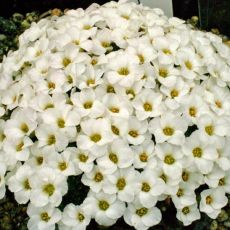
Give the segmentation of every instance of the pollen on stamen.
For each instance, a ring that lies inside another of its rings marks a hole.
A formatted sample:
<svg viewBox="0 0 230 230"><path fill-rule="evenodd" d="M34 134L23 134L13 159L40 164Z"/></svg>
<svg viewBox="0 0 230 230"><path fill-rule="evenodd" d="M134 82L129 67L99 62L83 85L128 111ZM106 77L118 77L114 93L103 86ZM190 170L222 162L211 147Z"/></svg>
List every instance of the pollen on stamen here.
<svg viewBox="0 0 230 230"><path fill-rule="evenodd" d="M126 67L121 67L118 71L117 70L118 74L125 76L127 76L129 73L129 69Z"/></svg>

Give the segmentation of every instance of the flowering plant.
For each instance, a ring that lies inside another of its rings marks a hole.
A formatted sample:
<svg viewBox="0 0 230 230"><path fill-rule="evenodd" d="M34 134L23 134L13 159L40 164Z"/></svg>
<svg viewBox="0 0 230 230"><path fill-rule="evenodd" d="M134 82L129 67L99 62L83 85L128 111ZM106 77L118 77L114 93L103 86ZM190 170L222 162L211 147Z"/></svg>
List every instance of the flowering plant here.
<svg viewBox="0 0 230 230"><path fill-rule="evenodd" d="M225 193L230 193L230 94L229 90L230 82L230 50L217 35L194 30L178 18L167 18L160 9L153 9L124 1L106 3L103 7L95 4L86 9L69 10L63 17L54 16L35 23L19 37L19 49L5 57L0 68L0 198L5 196L5 183L19 204L28 204L27 212L30 218L28 224L28 229L55 229L56 224L62 229L85 229L93 217L99 225L110 226L123 216L126 223L138 229L143 230L161 222L161 213L156 203L170 197L177 210L177 217L185 226L200 218L200 211L215 219L228 201ZM82 205L68 204L61 213L62 198L68 191L67 178L81 175L81 182L90 189ZM199 208L195 189L204 187L200 194Z"/></svg>

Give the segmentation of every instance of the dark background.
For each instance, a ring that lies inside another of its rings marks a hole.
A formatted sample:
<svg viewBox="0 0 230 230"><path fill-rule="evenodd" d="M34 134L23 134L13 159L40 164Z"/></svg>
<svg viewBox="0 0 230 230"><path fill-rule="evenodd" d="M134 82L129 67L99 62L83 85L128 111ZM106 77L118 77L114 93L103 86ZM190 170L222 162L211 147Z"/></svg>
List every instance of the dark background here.
<svg viewBox="0 0 230 230"><path fill-rule="evenodd" d="M201 16L200 21L200 27L203 29L219 28L220 32L229 36L230 36L230 0L173 0L173 6L174 16L184 19L188 19L195 15ZM24 14L33 11L37 11L42 13L50 9L57 8L63 9L68 8L78 8L80 7L85 8L94 2L101 4L108 2L105 0L0 0L0 15L6 18L10 17L13 13L18 12ZM159 1L161 0L154 0Z"/></svg>
<svg viewBox="0 0 230 230"><path fill-rule="evenodd" d="M87 0L0 0L0 16L8 17L12 15L13 13L17 12L21 13L25 13L36 10L36 11L43 12L48 10L52 8L58 8L62 9L69 8L76 8L81 7L85 8L91 4L93 2L98 2L100 5L108 1L104 0L95 0L91 1ZM181 18L189 18L194 15L198 14L197 0L173 0L174 8L174 12L175 16L177 16Z"/></svg>

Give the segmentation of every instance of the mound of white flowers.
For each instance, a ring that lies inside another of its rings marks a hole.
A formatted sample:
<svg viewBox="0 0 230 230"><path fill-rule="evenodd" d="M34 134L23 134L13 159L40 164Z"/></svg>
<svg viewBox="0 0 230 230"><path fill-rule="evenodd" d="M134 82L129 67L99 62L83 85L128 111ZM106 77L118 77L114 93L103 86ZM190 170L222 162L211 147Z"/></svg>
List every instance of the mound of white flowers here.
<svg viewBox="0 0 230 230"><path fill-rule="evenodd" d="M100 225L111 226L122 216L126 223L140 230L145 230L161 221L161 212L156 206L157 202L170 197L177 210L176 216L185 226L200 218L200 211L215 219L228 201L226 194L230 192L230 50L218 36L206 32L196 31L177 18L167 18L160 9L153 9L124 1L108 3L102 6L94 4L87 9L70 10L63 16L44 19L34 24L20 36L19 49L5 57L0 68L0 199L5 196L5 183L19 204L28 204L27 212L30 218L28 224L28 229L55 229L56 223L60 229L84 230L92 218ZM80 205L68 204L61 213L59 207L68 189L67 180L69 176L81 175L82 183L90 189L84 202ZM205 188L198 195L196 189L201 187Z"/></svg>

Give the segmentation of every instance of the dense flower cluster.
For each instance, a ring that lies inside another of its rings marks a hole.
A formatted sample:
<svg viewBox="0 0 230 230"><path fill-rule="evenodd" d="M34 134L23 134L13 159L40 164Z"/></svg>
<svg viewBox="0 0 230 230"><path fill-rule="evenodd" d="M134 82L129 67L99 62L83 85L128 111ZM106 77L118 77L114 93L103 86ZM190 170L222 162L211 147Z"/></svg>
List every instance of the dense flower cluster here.
<svg viewBox="0 0 230 230"><path fill-rule="evenodd" d="M62 17L54 16L50 19L43 19L24 32L20 37L20 45L18 50L9 54L0 66L0 198L4 197L6 184L19 204L28 204L28 229L55 229L55 223L62 229L85 229L93 217L99 225L110 226L123 216L126 223L140 230L144 230L161 222L161 213L155 204L170 196L177 210L176 217L186 225L200 218L200 211L215 219L227 202L226 194L230 192L230 50L217 35L194 30L177 18L167 18L160 9L153 9L124 1L108 3L102 6L94 4L87 9L70 10ZM62 213L58 208L68 190L67 177L81 175L81 182L91 189L81 205L68 204ZM198 205L195 190L202 185L203 187Z"/></svg>

